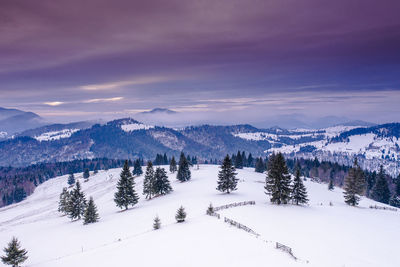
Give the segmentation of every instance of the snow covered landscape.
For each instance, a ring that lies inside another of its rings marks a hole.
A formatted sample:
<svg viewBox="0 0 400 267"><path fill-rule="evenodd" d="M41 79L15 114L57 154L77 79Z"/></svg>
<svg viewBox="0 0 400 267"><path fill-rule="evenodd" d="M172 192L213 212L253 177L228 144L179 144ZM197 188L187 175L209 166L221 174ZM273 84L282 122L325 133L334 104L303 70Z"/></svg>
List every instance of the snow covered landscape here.
<svg viewBox="0 0 400 267"><path fill-rule="evenodd" d="M343 202L343 191L339 188L329 192L326 185L306 179L305 184L308 191L309 204L305 206L271 204L264 192L265 174L256 173L253 168L238 169L238 190L226 195L216 191L218 165L202 165L191 168L192 180L182 183L177 181L174 174L168 174L173 190L170 194L147 200L142 195L143 175L135 178L136 189L140 196L139 203L126 211L119 211L113 200L121 169L112 169L93 175L85 183L80 172L74 176L80 181L87 198L92 195L98 207L100 222L83 226L82 220L72 221L57 211L59 195L67 183L68 175L54 178L38 186L33 194L21 202L0 209L0 246L4 247L14 235L28 251L29 258L23 266L124 266L128 265L151 266L336 266L357 267L379 266L394 267L400 265L396 244L400 238L400 211L369 209L370 205L386 206L363 197L358 207L350 207ZM249 200L255 201L255 205L236 207L219 211L221 219L205 215L209 203L217 206ZM223 216L241 223L258 233L258 237L224 223ZM188 215L185 222L178 224L174 218L176 211L183 204ZM281 250L276 249L276 241L291 248L297 260ZM161 218L161 230L152 230L153 219L157 215Z"/></svg>

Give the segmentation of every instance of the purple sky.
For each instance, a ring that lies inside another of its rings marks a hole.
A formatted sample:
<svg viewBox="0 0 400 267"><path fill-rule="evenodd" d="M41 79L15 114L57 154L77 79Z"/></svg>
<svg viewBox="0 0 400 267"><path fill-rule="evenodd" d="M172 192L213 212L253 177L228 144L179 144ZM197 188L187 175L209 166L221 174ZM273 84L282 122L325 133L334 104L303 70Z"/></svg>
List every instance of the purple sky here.
<svg viewBox="0 0 400 267"><path fill-rule="evenodd" d="M338 116L375 122L400 121L400 0L351 0L331 1L319 0L269 0L264 1L206 0L199 1L74 0L65 1L43 0L37 1L17 0L2 0L0 4L0 106L33 111L50 120L65 121L99 118L135 117L135 113L158 107L168 108L186 113L180 120L190 122L257 123L292 114L309 117Z"/></svg>

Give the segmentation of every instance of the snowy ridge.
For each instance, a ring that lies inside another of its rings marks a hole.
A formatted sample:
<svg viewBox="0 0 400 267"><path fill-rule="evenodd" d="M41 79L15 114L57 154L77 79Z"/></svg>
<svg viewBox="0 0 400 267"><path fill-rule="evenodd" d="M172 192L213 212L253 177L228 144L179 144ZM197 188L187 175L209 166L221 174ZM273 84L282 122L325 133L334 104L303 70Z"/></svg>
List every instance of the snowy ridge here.
<svg viewBox="0 0 400 267"><path fill-rule="evenodd" d="M280 206L270 204L263 188L264 174L256 173L250 168L237 171L239 180L238 190L229 194L222 194L215 190L218 166L201 164L199 169L192 168L192 180L184 183L177 182L174 174L168 174L174 191L168 195L147 200L142 195L143 175L135 178L136 189L141 198L135 207L123 212L116 208L113 198L121 169L111 169L90 177L88 182L83 182L82 173L76 174L87 197L92 196L99 210L100 222L90 225L82 225L82 221L71 221L57 212L57 203L60 192L67 183L67 176L56 177L38 186L34 193L23 201L0 209L0 247L4 247L13 235L18 237L23 247L29 251L29 259L24 265L46 267L94 266L99 267L136 265L157 266L188 266L192 267L219 266L225 267L266 266L284 267L288 266L335 267L345 266L360 267L371 267L375 266L396 267L400 265L396 245L400 237L400 213L388 210L369 209L371 205L386 206L363 197L357 209L344 204L342 190L338 188L328 192L326 184L305 181L310 201L309 206L284 205ZM260 234L261 239L230 226L222 220L218 220L205 214L210 201L215 207L250 199L254 200L256 205L242 206L218 211L221 215L244 225ZM310 262L294 261L291 256L276 249L274 243L266 240L276 241L293 249L295 256ZM176 210L183 204L188 214L186 222L177 225L174 218ZM160 217L162 225L160 230L152 231L153 220L156 215Z"/></svg>
<svg viewBox="0 0 400 267"><path fill-rule="evenodd" d="M51 141L58 140L63 138L67 138L71 137L72 134L80 130L78 129L63 129L65 130L55 131L45 132L38 136L35 136L34 138L39 141Z"/></svg>
<svg viewBox="0 0 400 267"><path fill-rule="evenodd" d="M122 124L120 128L126 132L130 132L140 130L146 130L154 128L154 126L144 124L140 123L134 123L130 124Z"/></svg>

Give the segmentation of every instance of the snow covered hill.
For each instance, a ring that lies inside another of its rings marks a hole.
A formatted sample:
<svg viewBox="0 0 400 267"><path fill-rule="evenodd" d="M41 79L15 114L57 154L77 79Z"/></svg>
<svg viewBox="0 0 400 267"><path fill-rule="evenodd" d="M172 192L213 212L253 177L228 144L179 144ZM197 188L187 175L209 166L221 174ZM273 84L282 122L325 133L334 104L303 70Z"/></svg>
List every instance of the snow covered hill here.
<svg viewBox="0 0 400 267"><path fill-rule="evenodd" d="M368 199L362 199L359 207L349 207L344 204L341 190L328 191L326 185L313 182L308 179L305 183L309 192L310 205L303 207L290 205L278 206L270 204L263 190L264 174L255 173L253 169L238 170L238 190L228 195L215 191L218 166L200 165L200 169L192 168L192 181L184 183L177 182L173 174L168 175L174 191L168 195L146 201L142 195L137 207L122 212L114 205L113 196L121 169L101 171L83 183L82 174L77 175L87 196L93 196L98 207L101 221L91 225L83 225L81 220L73 222L57 213L57 203L60 192L67 183L67 175L52 179L40 185L33 194L23 201L0 209L0 247L4 247L12 236L19 237L23 247L29 249L29 258L25 265L46 267L65 266L199 266L317 266L363 266L400 266L400 260L397 255L397 243L400 238L400 211L369 209L370 205L382 205ZM230 226L217 218L204 215L209 202L216 206L247 200L255 200L257 205L237 207L220 211L222 215L244 224L260 234L258 238L246 232ZM175 223L175 212L180 205L184 206L188 214L187 222L180 224ZM296 262L291 256L275 248L276 241L292 248L294 255L300 259ZM152 230L153 219L157 214L162 220L162 228L156 231ZM135 179L138 192L142 191L143 175Z"/></svg>
<svg viewBox="0 0 400 267"><path fill-rule="evenodd" d="M400 123L392 123L369 127L363 126L340 125L316 130L305 129L289 130L278 132L270 132L266 130L258 131L246 131L232 134L240 138L247 140L258 141L262 140L272 143L271 147L265 150L266 153L281 152L289 156L294 157L312 158L317 157L321 160L336 162L347 165L351 165L355 157L358 157L360 163L363 168L373 171L378 169L381 164L385 167L386 171L392 175L398 175L400 168Z"/></svg>

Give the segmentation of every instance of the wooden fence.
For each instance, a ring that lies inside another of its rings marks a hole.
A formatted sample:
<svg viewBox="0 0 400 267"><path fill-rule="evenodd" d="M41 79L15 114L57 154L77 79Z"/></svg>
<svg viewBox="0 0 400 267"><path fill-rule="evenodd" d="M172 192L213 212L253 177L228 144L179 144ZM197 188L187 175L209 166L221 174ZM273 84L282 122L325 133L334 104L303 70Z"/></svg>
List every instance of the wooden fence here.
<svg viewBox="0 0 400 267"><path fill-rule="evenodd" d="M397 209L396 208L388 207L373 205L369 206L370 209L375 209L388 210L397 212Z"/></svg>
<svg viewBox="0 0 400 267"><path fill-rule="evenodd" d="M248 227L233 220L226 217L224 217L224 222L243 230L249 233L254 235L258 236L260 235Z"/></svg>
<svg viewBox="0 0 400 267"><path fill-rule="evenodd" d="M245 201L243 202L239 202L216 207L213 209L213 213L207 213L208 215L216 217L219 219L221 218L220 214L215 211L218 211L234 207L249 205L255 205L255 201ZM224 222L230 224L230 225L254 235L258 238L261 235L256 232L250 228L238 222L233 220L226 217L224 217ZM278 242L276 242L276 249L282 250L283 251L289 254L293 259L297 261L298 259L294 255L291 248ZM263 241L267 242L266 240Z"/></svg>
<svg viewBox="0 0 400 267"><path fill-rule="evenodd" d="M287 253L296 260L297 260L297 256L296 258L293 253L291 248L278 242L276 242L276 249L279 249Z"/></svg>
<svg viewBox="0 0 400 267"><path fill-rule="evenodd" d="M245 202L241 202L233 203L217 207L214 208L214 212L221 210L230 208L235 207L249 205L255 205L255 201L243 201Z"/></svg>

